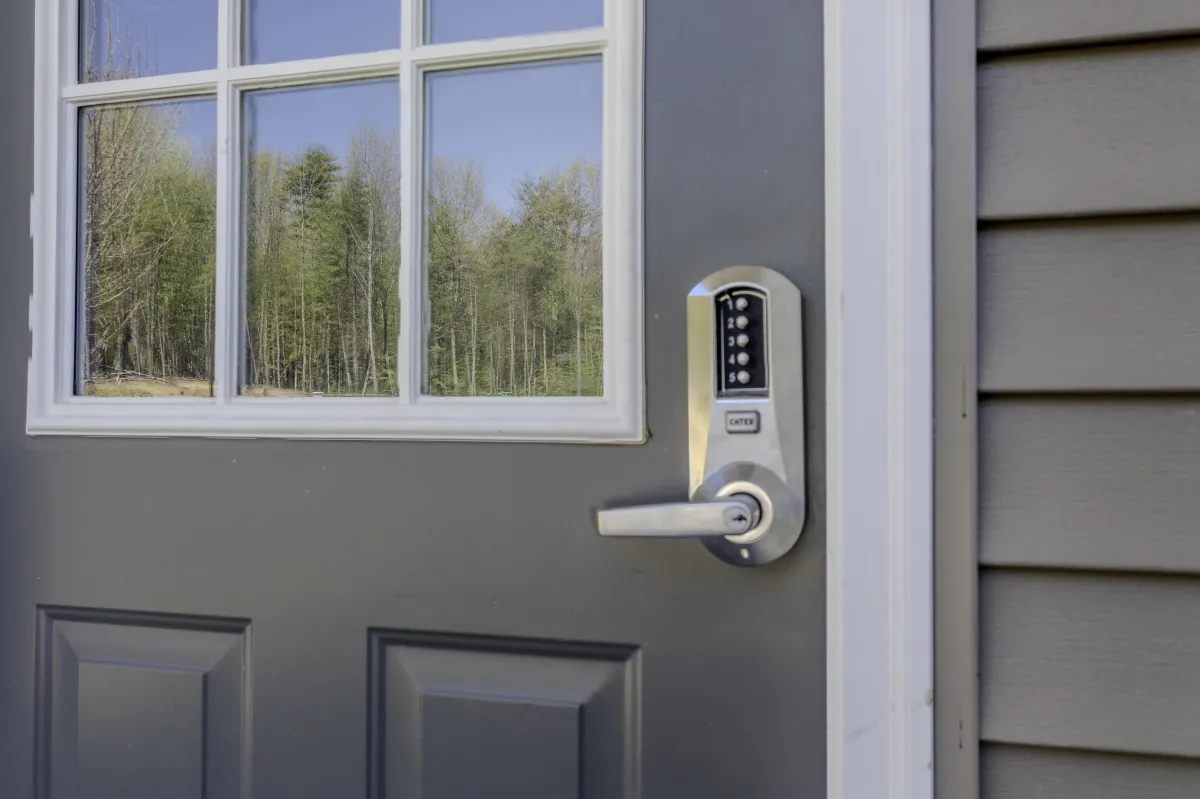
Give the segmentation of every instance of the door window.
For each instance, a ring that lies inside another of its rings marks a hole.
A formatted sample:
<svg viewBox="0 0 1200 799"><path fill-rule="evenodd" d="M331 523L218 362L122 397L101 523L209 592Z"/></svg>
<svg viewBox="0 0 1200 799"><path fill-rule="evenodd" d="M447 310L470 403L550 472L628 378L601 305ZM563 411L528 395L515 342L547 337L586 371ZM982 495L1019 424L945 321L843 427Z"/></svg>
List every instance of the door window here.
<svg viewBox="0 0 1200 799"><path fill-rule="evenodd" d="M39 6L44 30L57 30L39 47L38 157L33 227L36 263L29 415L30 433L633 441L642 439L641 206L641 0L424 0L64 0Z"/></svg>

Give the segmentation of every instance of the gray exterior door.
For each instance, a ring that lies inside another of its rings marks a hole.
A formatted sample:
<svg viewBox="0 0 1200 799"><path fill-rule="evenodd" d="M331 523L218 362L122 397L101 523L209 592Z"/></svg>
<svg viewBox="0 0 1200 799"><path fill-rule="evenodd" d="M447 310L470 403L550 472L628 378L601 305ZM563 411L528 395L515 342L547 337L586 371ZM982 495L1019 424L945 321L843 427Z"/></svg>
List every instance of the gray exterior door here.
<svg viewBox="0 0 1200 799"><path fill-rule="evenodd" d="M10 378L0 386L0 519L0 781L5 796L50 799L301 799L321 797L741 799L824 795L825 754L822 8L819 0L651 0L647 3L645 200L647 444L630 446L26 438L24 428L31 257L28 216L33 139L33 0L9 6L0 34L0 360ZM601 539L592 527L592 509L611 503L682 501L687 492L685 297L706 274L733 264L764 264L788 274L805 294L808 514L805 534L790 555L766 568L731 568L694 542Z"/></svg>

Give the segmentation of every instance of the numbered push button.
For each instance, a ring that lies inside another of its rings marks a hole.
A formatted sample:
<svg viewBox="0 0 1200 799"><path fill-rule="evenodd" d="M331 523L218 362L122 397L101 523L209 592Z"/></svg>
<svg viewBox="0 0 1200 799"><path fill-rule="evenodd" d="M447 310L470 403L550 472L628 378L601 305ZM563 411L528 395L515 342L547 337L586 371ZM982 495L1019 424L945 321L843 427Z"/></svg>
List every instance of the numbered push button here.
<svg viewBox="0 0 1200 799"><path fill-rule="evenodd" d="M720 333L719 351L721 365L717 390L719 396L768 396L767 324L768 303L766 294L758 288L749 286L734 286L719 293L715 298L715 311L717 318L717 329Z"/></svg>

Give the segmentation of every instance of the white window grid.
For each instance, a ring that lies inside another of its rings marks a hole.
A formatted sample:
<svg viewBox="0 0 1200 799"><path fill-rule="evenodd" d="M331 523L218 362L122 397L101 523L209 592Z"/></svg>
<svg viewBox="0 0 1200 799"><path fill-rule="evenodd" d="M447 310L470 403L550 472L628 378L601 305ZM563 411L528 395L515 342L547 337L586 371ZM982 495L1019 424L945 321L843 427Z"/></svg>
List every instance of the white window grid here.
<svg viewBox="0 0 1200 799"><path fill-rule="evenodd" d="M263 64L242 64L242 0L218 0L218 66L211 70L88 83L79 82L79 0L38 0L36 34L35 191L31 201L31 234L34 244L34 290L29 311L33 345L29 373L27 432L32 435L185 436L248 438L485 440L637 443L644 440L642 172L643 124L643 0L604 0L604 26L581 30L425 45L425 0L403 0L399 49ZM423 212L425 76L433 72L598 56L603 62L603 292L604 394L600 397L434 397L421 394L425 313ZM240 322L242 303L242 96L248 91L391 77L399 81L402 208L405 220L400 271L399 396L386 398L248 397L239 396ZM76 396L78 121L80 108L96 105L199 97L213 97L217 105L217 253L213 398L121 398Z"/></svg>

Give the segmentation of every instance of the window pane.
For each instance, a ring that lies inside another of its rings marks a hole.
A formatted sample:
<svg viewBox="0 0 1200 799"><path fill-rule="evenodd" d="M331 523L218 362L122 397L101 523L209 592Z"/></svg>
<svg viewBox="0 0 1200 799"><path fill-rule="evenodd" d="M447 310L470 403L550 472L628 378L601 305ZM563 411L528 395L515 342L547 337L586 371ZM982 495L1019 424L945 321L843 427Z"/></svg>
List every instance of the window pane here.
<svg viewBox="0 0 1200 799"><path fill-rule="evenodd" d="M217 0L80 0L81 81L89 82L212 69L217 66Z"/></svg>
<svg viewBox="0 0 1200 799"><path fill-rule="evenodd" d="M429 299L425 393L452 396L591 396L603 394L601 183L602 73L598 58L517 67L436 73L427 78L426 251Z"/></svg>
<svg viewBox="0 0 1200 799"><path fill-rule="evenodd" d="M438 43L552 32L599 26L603 24L603 0L428 0L428 23L427 40L432 43Z"/></svg>
<svg viewBox="0 0 1200 799"><path fill-rule="evenodd" d="M400 220L399 161L399 88L396 80L355 82L303 89L248 93L244 104L247 145L245 359L243 369L243 393L254 396L355 396L396 394Z"/></svg>
<svg viewBox="0 0 1200 799"><path fill-rule="evenodd" d="M246 59L248 63L263 63L378 51L399 47L401 0L245 0L247 11Z"/></svg>
<svg viewBox="0 0 1200 799"><path fill-rule="evenodd" d="M78 368L80 393L97 396L211 396L213 373L216 172L215 165L216 103L210 99L178 102L94 107L81 111L81 166L79 247L83 277L82 326Z"/></svg>

